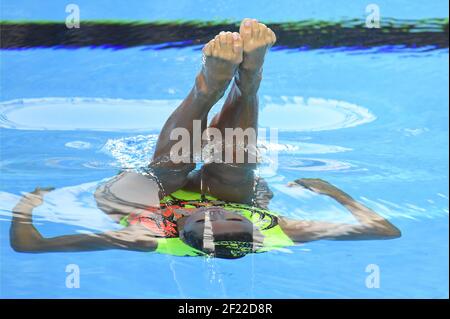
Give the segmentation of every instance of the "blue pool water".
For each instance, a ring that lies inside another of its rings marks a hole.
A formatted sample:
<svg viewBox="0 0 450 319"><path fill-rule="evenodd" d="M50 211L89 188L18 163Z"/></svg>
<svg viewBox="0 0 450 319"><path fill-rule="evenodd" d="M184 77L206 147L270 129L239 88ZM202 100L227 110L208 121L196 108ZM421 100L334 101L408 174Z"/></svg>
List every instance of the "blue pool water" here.
<svg viewBox="0 0 450 319"><path fill-rule="evenodd" d="M113 176L122 168L136 169L146 164L151 156L158 132L165 119L190 89L201 62L199 47L163 50L136 47L122 50L81 48L74 50L49 48L1 51L0 133L1 137L0 170L0 298L68 297L181 298L448 298L449 194L448 148L449 58L448 49L429 51L407 49L384 53L338 50L274 50L267 56L261 89L261 126L278 128L278 141L264 145L271 151L278 151L278 167L262 166L261 171L275 195L269 207L289 217L354 222L350 214L333 201L302 190L285 187L288 182L301 177L317 177L329 181L387 218L402 231L402 237L394 240L342 242L318 241L281 251L250 255L236 260L186 258L150 253L115 251L79 253L27 254L14 252L9 245L9 228L12 208L24 192L33 190L36 186L53 186L57 189L48 195L46 203L35 211L34 220L37 228L46 236L102 231L120 228L97 208L92 194L99 183ZM331 7L333 2L322 1L299 6L295 0L257 7L235 1L218 1L214 6L200 0L194 13L188 1L181 1L169 11L165 1L142 7L136 2L127 0L127 6L94 5L87 1L79 1L82 13L89 19L229 19L236 21L246 16L277 22L310 18L332 19L345 16L356 17L363 15L366 1L354 1L352 5ZM49 6L37 6L31 1L2 1L2 20L56 20L65 18L64 10L58 12L57 1L49 1ZM403 1L379 1L381 9L392 17L408 18L445 17L448 13L448 3L437 1L427 6ZM80 267L80 288L66 289L66 266L73 263ZM371 264L379 265L380 288L366 288L366 267ZM295 4L299 11L289 10Z"/></svg>

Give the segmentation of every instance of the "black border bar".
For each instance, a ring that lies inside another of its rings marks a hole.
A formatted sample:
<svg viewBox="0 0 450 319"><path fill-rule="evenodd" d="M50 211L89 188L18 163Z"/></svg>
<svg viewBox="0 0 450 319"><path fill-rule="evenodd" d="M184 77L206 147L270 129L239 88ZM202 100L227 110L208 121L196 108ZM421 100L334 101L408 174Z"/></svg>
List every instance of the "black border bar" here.
<svg viewBox="0 0 450 319"><path fill-rule="evenodd" d="M47 22L20 22L2 21L0 25L0 49L55 48L73 49L87 47L114 49L121 49L139 46L147 46L155 50L189 47L204 44L222 30L238 31L239 22L203 22L197 21L175 22L153 22L149 23L131 22L111 22L81 21L80 28L67 28L65 23ZM313 49L347 48L366 49L383 46L398 46L408 48L417 48L428 47L432 50L445 48L449 48L449 34L448 19L397 20L393 19L382 19L381 28L367 28L362 18L337 22L318 21L314 20L280 23L267 23L277 35L275 50L292 49L308 50Z"/></svg>

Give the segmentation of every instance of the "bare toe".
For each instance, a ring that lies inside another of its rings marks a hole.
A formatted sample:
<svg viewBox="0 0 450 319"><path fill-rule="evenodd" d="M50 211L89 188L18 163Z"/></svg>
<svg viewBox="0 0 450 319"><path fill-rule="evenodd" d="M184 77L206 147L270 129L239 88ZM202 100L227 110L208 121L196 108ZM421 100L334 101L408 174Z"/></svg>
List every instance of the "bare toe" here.
<svg viewBox="0 0 450 319"><path fill-rule="evenodd" d="M227 32L226 35L226 41L228 46L231 46L232 42L233 44L233 40L232 33L231 32Z"/></svg>
<svg viewBox="0 0 450 319"><path fill-rule="evenodd" d="M247 38L251 37L252 29L252 20L248 18L247 18L243 20L240 26L240 31L239 31L241 35L244 39L249 39Z"/></svg>
<svg viewBox="0 0 450 319"><path fill-rule="evenodd" d="M233 49L234 53L240 56L242 61L242 58L243 42L239 33L235 32L232 34L233 44Z"/></svg>
<svg viewBox="0 0 450 319"><path fill-rule="evenodd" d="M259 37L260 33L260 30L258 21L256 19L252 19L252 37Z"/></svg>
<svg viewBox="0 0 450 319"><path fill-rule="evenodd" d="M226 34L226 33L222 31L219 35L219 39L220 45L221 47L225 47L227 43Z"/></svg>
<svg viewBox="0 0 450 319"><path fill-rule="evenodd" d="M204 55L207 56L211 56L212 54L212 49L213 43L212 45L212 40L210 41L204 46L203 50L202 50Z"/></svg>
<svg viewBox="0 0 450 319"><path fill-rule="evenodd" d="M265 39L266 36L268 31L267 31L268 29L269 28L265 25L261 23L258 24L259 30L259 34L260 38Z"/></svg>

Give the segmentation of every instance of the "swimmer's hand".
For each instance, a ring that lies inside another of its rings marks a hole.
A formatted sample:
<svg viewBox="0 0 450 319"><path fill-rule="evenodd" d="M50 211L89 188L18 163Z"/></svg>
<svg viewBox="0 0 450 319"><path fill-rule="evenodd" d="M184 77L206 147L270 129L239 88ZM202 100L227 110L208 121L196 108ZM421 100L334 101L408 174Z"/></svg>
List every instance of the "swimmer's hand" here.
<svg viewBox="0 0 450 319"><path fill-rule="evenodd" d="M47 187L45 188L37 187L34 191L24 194L22 198L12 210L12 221L10 229L10 239L12 248L18 251L33 251L43 242L44 238L34 226L33 224L32 217L33 209L38 206L42 205L44 196L55 188L51 187Z"/></svg>
<svg viewBox="0 0 450 319"><path fill-rule="evenodd" d="M303 179L298 179L293 182L303 187L316 193L326 195L334 198L341 197L346 197L350 198L350 196L328 182L321 179L315 178L301 178Z"/></svg>
<svg viewBox="0 0 450 319"><path fill-rule="evenodd" d="M27 203L34 207L36 207L42 205L44 196L55 189L54 187L36 187L35 190L29 193L24 194L22 200Z"/></svg>

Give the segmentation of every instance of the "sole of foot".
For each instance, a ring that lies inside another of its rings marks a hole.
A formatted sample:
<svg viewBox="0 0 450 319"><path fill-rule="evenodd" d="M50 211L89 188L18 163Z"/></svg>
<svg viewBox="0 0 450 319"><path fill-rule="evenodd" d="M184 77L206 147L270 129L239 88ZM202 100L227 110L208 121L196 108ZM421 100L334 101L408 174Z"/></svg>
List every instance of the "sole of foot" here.
<svg viewBox="0 0 450 319"><path fill-rule="evenodd" d="M264 62L264 58L268 50L276 41L276 36L274 32L264 24L260 23L255 19L246 18L241 23L239 32L243 41L243 61L240 66L241 71L242 70L253 72L260 72Z"/></svg>
<svg viewBox="0 0 450 319"><path fill-rule="evenodd" d="M223 93L226 89L229 83L234 76L237 69L243 60L243 43L241 35L236 32L225 32L223 31L205 45L203 49L203 65L200 80L203 81L201 89L210 92L218 92Z"/></svg>

